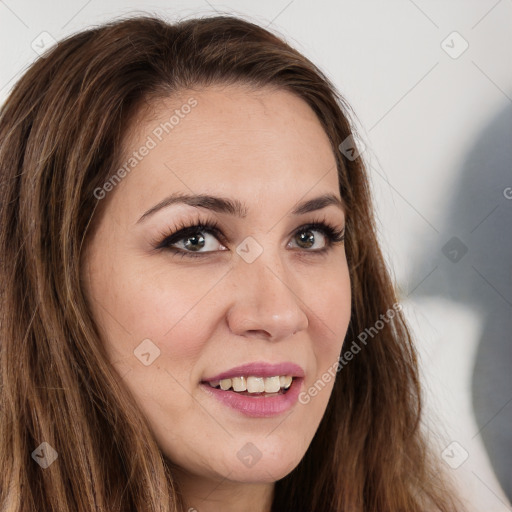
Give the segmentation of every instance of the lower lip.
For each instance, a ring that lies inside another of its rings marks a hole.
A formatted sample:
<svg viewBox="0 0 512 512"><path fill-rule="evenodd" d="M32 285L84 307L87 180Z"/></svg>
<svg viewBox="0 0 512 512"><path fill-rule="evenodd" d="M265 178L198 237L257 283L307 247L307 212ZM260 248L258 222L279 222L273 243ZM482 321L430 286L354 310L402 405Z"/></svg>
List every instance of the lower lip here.
<svg viewBox="0 0 512 512"><path fill-rule="evenodd" d="M271 417L286 412L297 402L302 384L303 378L294 378L290 387L286 393L273 396L258 395L253 397L248 395L242 395L232 391L226 391L212 387L206 383L201 383L202 387L215 398L229 407L240 412L249 417Z"/></svg>

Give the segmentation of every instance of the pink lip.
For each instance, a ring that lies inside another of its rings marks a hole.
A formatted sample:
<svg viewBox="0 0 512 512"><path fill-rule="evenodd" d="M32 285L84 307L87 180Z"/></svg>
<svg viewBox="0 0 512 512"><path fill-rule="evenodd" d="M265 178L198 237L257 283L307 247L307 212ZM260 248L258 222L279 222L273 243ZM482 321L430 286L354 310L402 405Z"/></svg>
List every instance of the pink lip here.
<svg viewBox="0 0 512 512"><path fill-rule="evenodd" d="M255 362L253 363L245 364L230 369L215 376L203 379L203 382L207 382L243 376L251 376L264 377L281 376L304 377L304 370L299 366L293 363L287 362L275 364L271 364L263 362Z"/></svg>
<svg viewBox="0 0 512 512"><path fill-rule="evenodd" d="M256 396L242 395L231 390L225 391L216 388L212 388L208 383L201 383L201 388L205 390L208 394L229 407L240 412L246 416L258 418L269 417L283 413L296 404L302 387L303 377L294 378L290 387L286 393L273 396L255 395ZM266 376L277 375L275 373ZM255 369L251 368L251 372Z"/></svg>

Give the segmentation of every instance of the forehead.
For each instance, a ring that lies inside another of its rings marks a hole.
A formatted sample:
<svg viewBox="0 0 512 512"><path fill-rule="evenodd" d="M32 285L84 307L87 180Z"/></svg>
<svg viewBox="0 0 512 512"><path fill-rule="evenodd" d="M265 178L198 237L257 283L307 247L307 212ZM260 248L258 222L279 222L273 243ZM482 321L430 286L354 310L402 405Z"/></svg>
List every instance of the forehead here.
<svg viewBox="0 0 512 512"><path fill-rule="evenodd" d="M128 163L126 176L116 188L114 202L129 202L131 218L172 192L198 193L215 193L240 198L245 204L284 201L291 206L298 200L329 192L339 195L336 163L329 140L314 112L301 98L286 90L266 88L254 89L244 85L213 86L200 90L185 90L167 98L151 102L148 108L141 111L133 123L125 142L122 166L131 160L132 166Z"/></svg>

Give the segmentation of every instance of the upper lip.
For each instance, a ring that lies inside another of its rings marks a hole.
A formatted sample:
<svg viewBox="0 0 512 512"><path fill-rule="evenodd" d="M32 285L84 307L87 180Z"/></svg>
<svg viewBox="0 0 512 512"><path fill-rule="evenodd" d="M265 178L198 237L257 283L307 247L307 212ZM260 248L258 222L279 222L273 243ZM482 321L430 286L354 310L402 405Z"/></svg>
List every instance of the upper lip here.
<svg viewBox="0 0 512 512"><path fill-rule="evenodd" d="M243 376L253 376L266 377L281 376L304 377L304 370L297 364L289 362L276 363L272 364L264 362L255 362L237 366L211 377L203 379L203 382L207 382Z"/></svg>

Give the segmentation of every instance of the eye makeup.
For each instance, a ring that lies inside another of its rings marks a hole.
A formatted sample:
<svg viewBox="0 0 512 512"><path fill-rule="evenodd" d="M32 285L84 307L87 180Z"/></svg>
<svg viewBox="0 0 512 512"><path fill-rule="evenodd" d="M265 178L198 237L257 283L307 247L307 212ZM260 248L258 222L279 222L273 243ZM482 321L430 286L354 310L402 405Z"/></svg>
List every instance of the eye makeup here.
<svg viewBox="0 0 512 512"><path fill-rule="evenodd" d="M182 257L204 257L220 251L201 251L183 249L175 246L186 239L205 240L204 236L198 236L206 233L216 238L221 244L225 246L229 245L229 241L222 231L219 224L216 220L201 217L192 222L181 222L176 226L160 233L157 238L151 243L156 251L169 251ZM343 243L345 236L345 228L339 229L324 218L301 225L291 234L294 237L307 232L319 232L325 239L325 245L320 249L311 249L298 246L297 249L310 253L320 254L324 254L335 246Z"/></svg>

